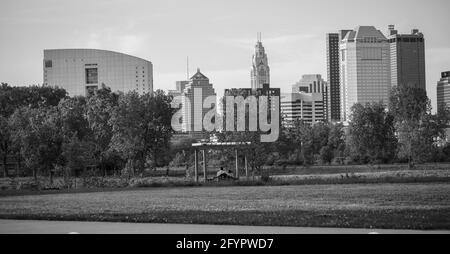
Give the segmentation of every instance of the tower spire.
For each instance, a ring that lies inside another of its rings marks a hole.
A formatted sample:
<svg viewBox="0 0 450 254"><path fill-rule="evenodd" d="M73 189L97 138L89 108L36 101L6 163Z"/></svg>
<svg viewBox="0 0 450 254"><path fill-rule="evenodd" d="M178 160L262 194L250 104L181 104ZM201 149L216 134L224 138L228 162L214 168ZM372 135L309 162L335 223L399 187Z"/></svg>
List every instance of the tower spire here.
<svg viewBox="0 0 450 254"><path fill-rule="evenodd" d="M262 88L264 84L270 84L270 69L268 65L268 62L266 53L261 41L262 39L262 33L257 31L257 43L255 46L255 52L253 56L252 61L251 79L252 89Z"/></svg>

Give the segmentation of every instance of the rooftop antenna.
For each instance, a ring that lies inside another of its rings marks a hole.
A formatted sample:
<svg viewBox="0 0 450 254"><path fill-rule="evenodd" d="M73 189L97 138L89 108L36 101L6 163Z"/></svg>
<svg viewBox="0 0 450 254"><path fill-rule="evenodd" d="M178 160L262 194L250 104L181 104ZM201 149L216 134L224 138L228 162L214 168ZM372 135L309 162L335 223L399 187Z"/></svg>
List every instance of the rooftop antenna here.
<svg viewBox="0 0 450 254"><path fill-rule="evenodd" d="M186 62L186 71L187 79L185 80L189 80L189 58L187 55Z"/></svg>

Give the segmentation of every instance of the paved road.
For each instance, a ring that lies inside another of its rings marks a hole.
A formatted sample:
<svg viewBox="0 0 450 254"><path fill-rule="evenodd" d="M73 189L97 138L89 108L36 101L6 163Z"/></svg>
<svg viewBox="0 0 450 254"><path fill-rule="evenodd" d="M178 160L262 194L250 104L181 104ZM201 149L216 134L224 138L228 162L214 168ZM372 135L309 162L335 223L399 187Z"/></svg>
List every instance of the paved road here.
<svg viewBox="0 0 450 254"><path fill-rule="evenodd" d="M314 228L290 227L243 226L206 225L184 224L164 224L142 223L125 223L103 222L76 222L54 221L8 220L0 220L0 234L60 234L75 233L88 234L113 234L117 233L130 234L137 234L141 233L150 234L170 234L174 233L181 234L337 234L366 234L370 233L391 234L402 233L409 234L424 233L428 234L441 233L449 234L450 231L423 231L401 230L356 229L330 228Z"/></svg>

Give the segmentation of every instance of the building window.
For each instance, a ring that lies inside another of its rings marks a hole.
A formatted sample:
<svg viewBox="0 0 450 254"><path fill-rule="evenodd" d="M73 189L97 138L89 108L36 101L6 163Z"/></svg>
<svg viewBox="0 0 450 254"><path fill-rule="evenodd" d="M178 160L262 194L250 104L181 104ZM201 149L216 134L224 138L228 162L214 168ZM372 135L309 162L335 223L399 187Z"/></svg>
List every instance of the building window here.
<svg viewBox="0 0 450 254"><path fill-rule="evenodd" d="M52 60L45 60L45 68L52 68Z"/></svg>
<svg viewBox="0 0 450 254"><path fill-rule="evenodd" d="M98 82L98 68L90 68L86 69L86 84L97 84Z"/></svg>

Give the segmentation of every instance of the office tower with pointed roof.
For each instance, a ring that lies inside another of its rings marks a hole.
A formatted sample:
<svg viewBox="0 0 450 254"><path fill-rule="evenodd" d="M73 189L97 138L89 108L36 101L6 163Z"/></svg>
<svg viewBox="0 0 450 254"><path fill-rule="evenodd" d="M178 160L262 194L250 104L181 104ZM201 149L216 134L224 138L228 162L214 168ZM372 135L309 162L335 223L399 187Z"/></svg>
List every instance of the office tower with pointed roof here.
<svg viewBox="0 0 450 254"><path fill-rule="evenodd" d="M270 69L268 63L268 59L261 41L261 35L262 34L258 33L258 40L255 46L255 52L252 59L251 80L251 88L255 90L263 87L264 84L270 84Z"/></svg>
<svg viewBox="0 0 450 254"><path fill-rule="evenodd" d="M206 98L210 96L216 96L216 94L212 84L209 82L209 78L207 77L197 69L197 72L192 76L187 84L184 84L184 88L183 92L184 98L182 102L182 112L183 116L182 127L183 132L186 132L194 134L197 133L203 133L202 121L206 113L210 111L213 108L203 108L203 104Z"/></svg>
<svg viewBox="0 0 450 254"><path fill-rule="evenodd" d="M344 39L340 43L340 62L341 102L341 121L349 121L352 107L355 103L367 104L365 103L379 102L388 103L389 92L391 87L390 58L390 46L388 40L381 32L372 26L358 26L355 30L348 32Z"/></svg>

